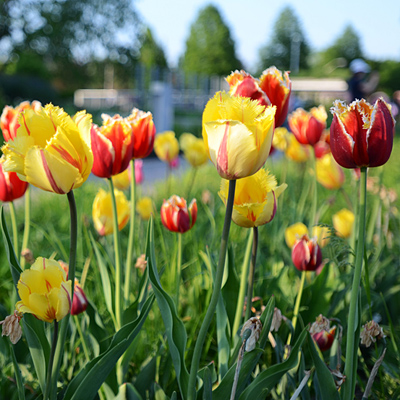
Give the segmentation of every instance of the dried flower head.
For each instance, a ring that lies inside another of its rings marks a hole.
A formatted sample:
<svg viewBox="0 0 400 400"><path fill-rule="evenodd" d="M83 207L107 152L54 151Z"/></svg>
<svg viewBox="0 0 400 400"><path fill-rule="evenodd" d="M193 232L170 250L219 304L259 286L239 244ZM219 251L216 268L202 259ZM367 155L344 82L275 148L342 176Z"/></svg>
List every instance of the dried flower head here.
<svg viewBox="0 0 400 400"><path fill-rule="evenodd" d="M250 335L247 339L245 349L245 351L251 351L256 347L256 343L258 340L260 336L262 328L262 324L260 320L256 317L252 317L244 323L244 324L241 331L241 336L243 337L245 333L246 329L251 331Z"/></svg>
<svg viewBox="0 0 400 400"><path fill-rule="evenodd" d="M372 343L375 343L377 338L384 338L385 336L382 329L379 325L379 324L372 320L363 325L362 328L360 336L361 340L361 344L365 345L366 347L370 347Z"/></svg>
<svg viewBox="0 0 400 400"><path fill-rule="evenodd" d="M325 330L329 330L330 328L330 323L329 319L328 319L321 314L316 318L316 320L311 326L309 331L311 335L318 333Z"/></svg>
<svg viewBox="0 0 400 400"><path fill-rule="evenodd" d="M27 263L31 265L35 262L35 258L34 258L32 250L28 249L30 248L26 248L21 251L21 256L24 257L24 258L26 262Z"/></svg>
<svg viewBox="0 0 400 400"><path fill-rule="evenodd" d="M278 331L282 322L282 314L280 310L276 306L274 309L274 312L271 324L270 329L271 332L275 331L276 332Z"/></svg>
<svg viewBox="0 0 400 400"><path fill-rule="evenodd" d="M138 257L135 266L135 268L137 268L143 273L147 265L146 257L145 254L142 254L142 255Z"/></svg>
<svg viewBox="0 0 400 400"><path fill-rule="evenodd" d="M0 325L2 325L2 336L9 336L11 343L16 344L20 339L22 335L22 331L21 327L19 323L22 317L22 314L14 310L14 314L6 317L4 321L0 321Z"/></svg>

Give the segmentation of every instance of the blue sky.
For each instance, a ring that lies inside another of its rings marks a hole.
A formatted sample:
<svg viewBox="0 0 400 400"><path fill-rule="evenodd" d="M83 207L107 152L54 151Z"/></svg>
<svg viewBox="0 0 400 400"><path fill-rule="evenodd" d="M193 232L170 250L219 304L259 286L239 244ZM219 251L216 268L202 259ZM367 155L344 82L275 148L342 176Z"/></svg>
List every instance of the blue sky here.
<svg viewBox="0 0 400 400"><path fill-rule="evenodd" d="M337 0L333 1L319 0L291 0L287 1L255 0L216 0L212 1L198 0L135 0L135 6L145 22L151 29L156 39L163 47L170 65L175 66L180 55L184 52L186 40L189 34L191 24L194 22L200 9L211 3L217 6L235 41L237 54L247 69L251 69L255 66L258 60L259 49L269 41L273 26L281 10L288 5L292 6L302 24L303 30L312 49L316 51L323 49L332 44L334 40L342 34L347 24L351 24L360 36L364 51L367 57L378 60L389 59L400 61L400 0Z"/></svg>

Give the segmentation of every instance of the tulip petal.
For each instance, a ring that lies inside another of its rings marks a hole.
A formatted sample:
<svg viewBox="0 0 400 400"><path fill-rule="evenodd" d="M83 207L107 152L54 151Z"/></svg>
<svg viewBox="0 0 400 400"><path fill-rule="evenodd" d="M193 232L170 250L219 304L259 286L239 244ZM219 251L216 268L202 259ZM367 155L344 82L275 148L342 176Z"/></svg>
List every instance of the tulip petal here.
<svg viewBox="0 0 400 400"><path fill-rule="evenodd" d="M47 151L35 146L28 151L25 158L25 172L28 182L44 190L60 194L64 194L81 185L82 183L82 178L79 172L79 170L61 158L55 156Z"/></svg>
<svg viewBox="0 0 400 400"><path fill-rule="evenodd" d="M346 128L340 118L334 113L332 123L330 129L330 140L331 150L336 162L340 165L345 168L356 168L357 166L353 158L353 153L354 141L351 135L347 134Z"/></svg>

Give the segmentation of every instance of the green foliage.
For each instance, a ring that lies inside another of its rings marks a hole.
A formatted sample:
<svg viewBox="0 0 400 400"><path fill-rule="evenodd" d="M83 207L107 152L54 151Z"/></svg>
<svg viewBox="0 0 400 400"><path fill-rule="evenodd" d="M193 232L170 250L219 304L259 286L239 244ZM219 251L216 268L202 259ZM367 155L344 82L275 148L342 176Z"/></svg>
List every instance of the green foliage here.
<svg viewBox="0 0 400 400"><path fill-rule="evenodd" d="M151 28L146 28L144 34L140 37L141 44L139 52L139 57L138 61L147 68L156 66L160 67L165 68L167 67L167 63L163 49L161 47L155 40L150 29Z"/></svg>
<svg viewBox="0 0 400 400"><path fill-rule="evenodd" d="M200 11L196 20L192 25L190 29L190 34L186 42L186 49L181 61L181 66L185 72L209 75L217 75L221 76L228 75L231 71L241 68L241 63L238 59L235 52L235 45L229 29L223 20L217 8L210 4Z"/></svg>
<svg viewBox="0 0 400 400"><path fill-rule="evenodd" d="M306 38L302 30L301 24L293 9L288 5L280 13L274 25L271 37L268 44L260 50L260 57L259 70L262 71L272 65L274 65L279 69L284 70L288 70L292 69L292 72L299 72L294 70L295 68L308 69L308 58L310 51ZM298 54L298 63L297 61Z"/></svg>
<svg viewBox="0 0 400 400"><path fill-rule="evenodd" d="M379 66L378 69L380 77L379 84L378 88L386 93L390 96L397 90L400 90L400 62L393 60L383 61Z"/></svg>

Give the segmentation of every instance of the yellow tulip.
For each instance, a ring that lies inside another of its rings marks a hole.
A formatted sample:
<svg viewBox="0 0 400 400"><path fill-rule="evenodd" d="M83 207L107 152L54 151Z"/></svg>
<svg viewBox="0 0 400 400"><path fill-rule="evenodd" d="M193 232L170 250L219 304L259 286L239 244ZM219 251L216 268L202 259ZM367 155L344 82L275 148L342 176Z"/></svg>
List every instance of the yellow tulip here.
<svg viewBox="0 0 400 400"><path fill-rule="evenodd" d="M23 313L30 313L36 316L37 318L46 322L52 322L55 318L58 322L69 313L71 308L71 281L66 281L66 273L57 261L39 257L29 269L22 272L17 285L19 295L21 299L16 305L16 311Z"/></svg>
<svg viewBox="0 0 400 400"><path fill-rule="evenodd" d="M163 161L170 163L178 156L179 152L179 144L177 140L173 131L165 131L165 132L157 134L155 138L154 145L154 150L158 158Z"/></svg>
<svg viewBox="0 0 400 400"><path fill-rule="evenodd" d="M298 239L299 240L304 235L308 235L308 229L303 223L299 222L298 222L286 228L285 233L285 239L286 243L289 248L292 248Z"/></svg>
<svg viewBox="0 0 400 400"><path fill-rule="evenodd" d="M90 141L91 116L83 111L79 112L72 118L60 108L49 104L39 109L26 109L20 115L18 121L20 125L14 138L8 141L2 148L6 158L3 165L5 170L17 172L19 177L35 186L47 191L63 194L81 186L89 176L93 163L93 158Z"/></svg>
<svg viewBox="0 0 400 400"><path fill-rule="evenodd" d="M236 184L235 196L232 215L232 219L237 225L248 228L255 227L265 224L271 221L275 215L277 204L277 199L282 192L286 189L287 185L285 184L278 186L275 177L263 169L248 177L238 180ZM221 188L219 195L226 205L229 188L228 180L223 179L221 183Z"/></svg>
<svg viewBox="0 0 400 400"><path fill-rule="evenodd" d="M318 182L323 186L328 189L333 190L341 188L345 180L345 176L343 171L341 167L337 163L330 152L321 157L316 159L316 177Z"/></svg>
<svg viewBox="0 0 400 400"><path fill-rule="evenodd" d="M312 236L317 238L317 242L321 248L322 248L329 243L330 238L329 240L330 233L329 229L327 227L319 226L318 225L313 227L312 232Z"/></svg>
<svg viewBox="0 0 400 400"><path fill-rule="evenodd" d="M180 146L184 153L185 157L190 164L190 165L194 167L198 167L204 164L208 161L208 155L203 139L198 138L190 133L183 133L180 137Z"/></svg>
<svg viewBox="0 0 400 400"><path fill-rule="evenodd" d="M95 228L99 234L103 236L113 233L113 223L112 204L111 193L100 189L95 198L92 209L92 215ZM130 207L129 202L123 192L116 190L114 190L117 209L119 231L123 229L129 220L130 214Z"/></svg>
<svg viewBox="0 0 400 400"><path fill-rule="evenodd" d="M130 185L130 173L129 169L125 169L124 171L119 174L112 176L112 180L115 188L120 189L118 190L123 190L127 189Z"/></svg>
<svg viewBox="0 0 400 400"><path fill-rule="evenodd" d="M352 233L355 217L354 213L347 209L343 209L338 212L332 216L333 224L333 225L335 229L339 235L344 237L345 238L349 238Z"/></svg>
<svg viewBox="0 0 400 400"><path fill-rule="evenodd" d="M255 174L264 164L270 152L272 142L276 107L267 107L260 105L257 101L242 97L233 97L224 92L218 92L207 104L203 113L202 126L202 134L210 160L212 161L221 177L230 180L242 178Z"/></svg>
<svg viewBox="0 0 400 400"><path fill-rule="evenodd" d="M288 142L290 133L287 129L283 127L279 127L274 130L273 142L272 143L273 147L276 149L284 152L287 148L288 146Z"/></svg>
<svg viewBox="0 0 400 400"><path fill-rule="evenodd" d="M146 221L150 219L151 216L154 212L154 208L152 199L148 197L144 197L137 201L136 206L136 210L142 219Z"/></svg>
<svg viewBox="0 0 400 400"><path fill-rule="evenodd" d="M288 136L288 143L285 152L286 157L296 162L300 163L304 162L308 160L310 156L310 149L308 145L303 145L299 143L293 134L292 134Z"/></svg>

